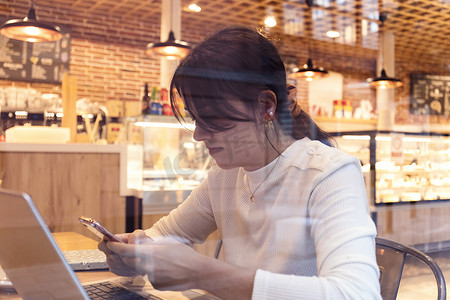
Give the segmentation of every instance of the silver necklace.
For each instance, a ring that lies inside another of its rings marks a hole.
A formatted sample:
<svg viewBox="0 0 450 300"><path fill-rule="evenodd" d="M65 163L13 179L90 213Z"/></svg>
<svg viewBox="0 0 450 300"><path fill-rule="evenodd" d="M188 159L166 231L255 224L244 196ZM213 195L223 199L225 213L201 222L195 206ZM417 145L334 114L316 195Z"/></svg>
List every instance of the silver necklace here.
<svg viewBox="0 0 450 300"><path fill-rule="evenodd" d="M249 182L248 175L247 178L247 183L248 189L251 195L250 198L251 202L255 202L255 198L254 195L261 185L263 184L273 171L278 163L280 157L278 156L277 160L274 164L274 165L270 171L257 187L256 187L252 193Z"/></svg>

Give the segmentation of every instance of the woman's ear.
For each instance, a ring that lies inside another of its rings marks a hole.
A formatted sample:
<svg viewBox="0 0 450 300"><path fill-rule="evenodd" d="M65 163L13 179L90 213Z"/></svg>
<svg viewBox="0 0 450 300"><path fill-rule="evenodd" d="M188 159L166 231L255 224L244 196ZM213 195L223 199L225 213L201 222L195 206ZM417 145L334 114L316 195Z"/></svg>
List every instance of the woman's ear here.
<svg viewBox="0 0 450 300"><path fill-rule="evenodd" d="M261 91L258 97L258 102L260 110L260 114L263 120L273 120L275 117L275 113L277 105L277 98L274 92L270 90L265 90Z"/></svg>

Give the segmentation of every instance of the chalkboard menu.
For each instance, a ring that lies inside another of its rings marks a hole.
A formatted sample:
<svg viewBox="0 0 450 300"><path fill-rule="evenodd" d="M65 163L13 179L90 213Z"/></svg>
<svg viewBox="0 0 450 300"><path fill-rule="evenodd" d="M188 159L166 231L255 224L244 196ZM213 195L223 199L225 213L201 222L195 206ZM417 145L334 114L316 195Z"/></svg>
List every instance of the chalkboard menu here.
<svg viewBox="0 0 450 300"><path fill-rule="evenodd" d="M70 59L70 41L71 43L70 29L66 28L61 28L64 36L61 40L53 42L41 42L37 43L25 42L8 38L0 35L0 79L4 79L30 82L61 83L64 71L69 71Z"/></svg>
<svg viewBox="0 0 450 300"><path fill-rule="evenodd" d="M411 114L422 115L436 115L449 116L450 112L450 76L427 75L421 74L413 74L411 76L411 88L410 111Z"/></svg>

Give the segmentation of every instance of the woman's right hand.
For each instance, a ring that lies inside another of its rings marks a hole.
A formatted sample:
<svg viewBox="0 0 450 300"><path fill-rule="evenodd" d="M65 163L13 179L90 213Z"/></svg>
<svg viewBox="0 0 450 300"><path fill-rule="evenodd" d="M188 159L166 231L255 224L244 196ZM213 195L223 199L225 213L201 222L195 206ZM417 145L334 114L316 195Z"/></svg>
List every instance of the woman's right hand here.
<svg viewBox="0 0 450 300"><path fill-rule="evenodd" d="M143 275L139 273L133 268L129 266L131 265L130 258L123 258L119 255L112 251L107 247L107 243L112 241L105 236L102 241L100 241L98 245L98 249L105 253L106 257L106 261L109 267L111 272L115 273L116 275L125 276L132 276ZM130 244L139 243L139 241L136 241L134 233L125 233L121 234L117 234L118 237L124 241L124 243Z"/></svg>

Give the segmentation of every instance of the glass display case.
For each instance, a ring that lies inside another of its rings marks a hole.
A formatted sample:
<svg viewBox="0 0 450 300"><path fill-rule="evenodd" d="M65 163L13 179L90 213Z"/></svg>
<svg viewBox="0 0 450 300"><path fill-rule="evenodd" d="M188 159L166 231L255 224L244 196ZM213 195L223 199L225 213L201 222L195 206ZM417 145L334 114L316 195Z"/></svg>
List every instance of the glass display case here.
<svg viewBox="0 0 450 300"><path fill-rule="evenodd" d="M136 191L136 197L142 198L143 214L149 214L166 213L178 205L188 196L192 189L204 179L213 161L203 143L197 142L193 139L194 124L180 124L174 116L146 115L125 118L117 142L127 144L127 164L128 168L127 181L127 188Z"/></svg>
<svg viewBox="0 0 450 300"><path fill-rule="evenodd" d="M441 201L450 201L450 138L448 134L432 133L391 132L387 131L358 131L354 132L345 132L333 133L337 147L360 159L366 183L371 204L377 206L390 204L419 203L427 203Z"/></svg>

